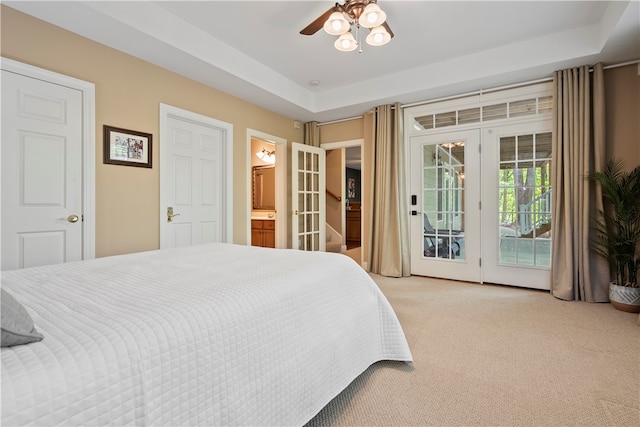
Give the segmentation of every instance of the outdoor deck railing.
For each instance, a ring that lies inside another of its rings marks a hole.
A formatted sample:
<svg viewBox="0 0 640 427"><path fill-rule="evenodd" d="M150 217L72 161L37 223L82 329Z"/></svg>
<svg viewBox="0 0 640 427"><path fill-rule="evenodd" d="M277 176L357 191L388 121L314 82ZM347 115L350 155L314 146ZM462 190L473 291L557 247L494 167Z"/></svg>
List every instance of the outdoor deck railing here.
<svg viewBox="0 0 640 427"><path fill-rule="evenodd" d="M539 228L544 224L550 223L551 217L551 198L552 190L549 190L526 204L520 205L520 211L519 215L520 223L520 235L526 235Z"/></svg>

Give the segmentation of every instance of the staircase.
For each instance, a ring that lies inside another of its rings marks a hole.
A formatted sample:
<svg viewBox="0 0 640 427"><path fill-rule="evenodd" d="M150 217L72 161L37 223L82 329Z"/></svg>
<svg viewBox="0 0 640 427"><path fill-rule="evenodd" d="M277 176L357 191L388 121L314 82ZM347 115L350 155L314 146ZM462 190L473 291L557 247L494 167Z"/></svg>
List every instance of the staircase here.
<svg viewBox="0 0 640 427"><path fill-rule="evenodd" d="M326 247L325 252L335 252L340 253L342 245L342 236L334 229L327 223L326 226Z"/></svg>

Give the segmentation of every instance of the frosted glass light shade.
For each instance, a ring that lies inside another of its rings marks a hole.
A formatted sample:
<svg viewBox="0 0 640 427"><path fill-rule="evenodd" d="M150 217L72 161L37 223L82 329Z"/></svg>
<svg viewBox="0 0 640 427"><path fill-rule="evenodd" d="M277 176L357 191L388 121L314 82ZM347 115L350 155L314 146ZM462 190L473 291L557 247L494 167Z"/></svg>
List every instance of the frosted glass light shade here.
<svg viewBox="0 0 640 427"><path fill-rule="evenodd" d="M384 23L386 19L386 15L380 8L376 3L369 3L365 8L358 20L358 22L362 27L371 28L376 27Z"/></svg>
<svg viewBox="0 0 640 427"><path fill-rule="evenodd" d="M326 32L331 35L341 35L345 33L350 29L350 25L341 12L333 12L324 24L323 27Z"/></svg>
<svg viewBox="0 0 640 427"><path fill-rule="evenodd" d="M256 156L262 160L263 161L269 163L275 163L275 151L267 151L267 150L263 148L262 150L256 153Z"/></svg>
<svg viewBox="0 0 640 427"><path fill-rule="evenodd" d="M358 45L357 41L356 41L351 32L346 32L348 33L343 34L338 38L334 44L335 48L343 52L352 51L356 49Z"/></svg>
<svg viewBox="0 0 640 427"><path fill-rule="evenodd" d="M376 46L381 46L387 44L391 39L391 37L384 26L380 25L371 29L370 33L367 35L366 40L369 45Z"/></svg>

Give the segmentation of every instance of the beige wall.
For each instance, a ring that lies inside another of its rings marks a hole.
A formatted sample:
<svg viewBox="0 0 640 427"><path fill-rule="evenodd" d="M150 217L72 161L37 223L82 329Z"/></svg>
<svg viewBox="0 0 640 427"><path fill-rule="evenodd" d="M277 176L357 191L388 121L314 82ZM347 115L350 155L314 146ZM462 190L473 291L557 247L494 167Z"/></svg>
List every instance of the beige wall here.
<svg viewBox="0 0 640 427"><path fill-rule="evenodd" d="M363 138L364 133L363 124L363 118L357 118L352 120L341 121L320 126L320 139L321 143L337 142L354 140Z"/></svg>
<svg viewBox="0 0 640 427"><path fill-rule="evenodd" d="M1 56L94 83L96 94L96 257L155 249L159 247L159 149L159 104L164 103L233 124L233 159L234 211L233 242L245 244L248 216L252 207L247 205L245 194L248 187L246 141L247 127L283 138L290 142L303 140L302 129L294 129L292 119L272 112L133 57L87 39L2 5L1 10ZM102 164L102 128L103 124L151 133L153 137L153 169L148 169Z"/></svg>
<svg viewBox="0 0 640 427"><path fill-rule="evenodd" d="M623 158L627 169L633 169L636 165L640 165L640 63L604 70L605 89L607 158Z"/></svg>

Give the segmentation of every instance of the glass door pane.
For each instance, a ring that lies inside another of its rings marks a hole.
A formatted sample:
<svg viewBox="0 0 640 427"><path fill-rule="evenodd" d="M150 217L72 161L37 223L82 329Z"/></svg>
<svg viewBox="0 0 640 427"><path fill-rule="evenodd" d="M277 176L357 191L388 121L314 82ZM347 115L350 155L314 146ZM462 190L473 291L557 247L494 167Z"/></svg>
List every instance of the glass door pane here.
<svg viewBox="0 0 640 427"><path fill-rule="evenodd" d="M423 187L422 191L423 209L423 228L424 232L423 257L437 257L450 260L463 261L465 256L464 249L464 215L462 210L464 197L464 140L432 145L426 145L422 147L423 169Z"/></svg>
<svg viewBox="0 0 640 427"><path fill-rule="evenodd" d="M551 132L502 137L499 141L500 160L498 212L499 228L499 263L503 265L517 265L550 268L551 258L551 198L552 192L550 179L551 167Z"/></svg>

